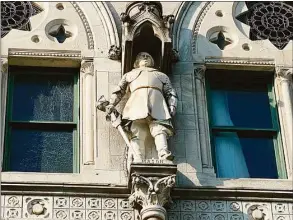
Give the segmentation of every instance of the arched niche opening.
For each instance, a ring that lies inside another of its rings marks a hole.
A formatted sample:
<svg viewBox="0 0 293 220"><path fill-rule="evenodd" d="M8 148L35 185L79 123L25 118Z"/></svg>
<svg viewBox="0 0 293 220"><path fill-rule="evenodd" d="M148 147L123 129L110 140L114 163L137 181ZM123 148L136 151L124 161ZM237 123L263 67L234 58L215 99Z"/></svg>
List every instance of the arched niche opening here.
<svg viewBox="0 0 293 220"><path fill-rule="evenodd" d="M138 53L142 52L146 52L150 54L153 58L155 62L155 68L160 69L161 69L162 65L162 41L156 36L155 35L152 25L150 22L145 22L144 24L139 27L134 36L132 47L132 53L131 66L133 66L136 57Z"/></svg>

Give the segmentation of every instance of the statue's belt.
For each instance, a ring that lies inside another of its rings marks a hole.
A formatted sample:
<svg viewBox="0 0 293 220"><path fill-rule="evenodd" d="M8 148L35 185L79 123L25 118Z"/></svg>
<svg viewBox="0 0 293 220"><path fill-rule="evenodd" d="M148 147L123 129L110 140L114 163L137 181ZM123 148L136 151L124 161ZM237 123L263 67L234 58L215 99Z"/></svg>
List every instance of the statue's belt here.
<svg viewBox="0 0 293 220"><path fill-rule="evenodd" d="M151 86L140 86L142 87L138 87L132 91L132 93L136 91L137 90L147 88L155 89L161 92L162 94L162 90L160 88Z"/></svg>

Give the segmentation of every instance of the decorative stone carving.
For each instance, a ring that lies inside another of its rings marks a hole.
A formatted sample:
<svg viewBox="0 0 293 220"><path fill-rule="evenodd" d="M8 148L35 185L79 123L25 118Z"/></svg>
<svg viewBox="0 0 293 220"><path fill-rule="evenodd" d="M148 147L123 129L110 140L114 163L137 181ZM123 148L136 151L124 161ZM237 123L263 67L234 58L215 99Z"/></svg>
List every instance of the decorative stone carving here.
<svg viewBox="0 0 293 220"><path fill-rule="evenodd" d="M26 218L52 218L52 198L44 197L31 197L27 196L29 197L24 197L24 207L26 207L24 211L23 216Z"/></svg>
<svg viewBox="0 0 293 220"><path fill-rule="evenodd" d="M1 73L4 74L2 73L7 73L8 71L8 62L7 58L1 58Z"/></svg>
<svg viewBox="0 0 293 220"><path fill-rule="evenodd" d="M69 210L63 209L55 209L54 212L54 218L59 219L64 219L62 220L66 219L69 219Z"/></svg>
<svg viewBox="0 0 293 220"><path fill-rule="evenodd" d="M261 204L253 203L251 204L247 203L244 208L248 210L246 211L249 218L249 219L254 220L269 220L271 215L271 211L267 204Z"/></svg>
<svg viewBox="0 0 293 220"><path fill-rule="evenodd" d="M204 65L196 65L196 68L194 70L194 74L195 78L200 80L200 81L204 82L205 76L206 66Z"/></svg>
<svg viewBox="0 0 293 220"><path fill-rule="evenodd" d="M85 198L79 197L71 197L70 200L70 208L76 208L74 209L83 208L85 207Z"/></svg>
<svg viewBox="0 0 293 220"><path fill-rule="evenodd" d="M276 72L277 76L281 78L283 80L291 80L293 73L293 67L292 67L276 66Z"/></svg>
<svg viewBox="0 0 293 220"><path fill-rule="evenodd" d="M5 209L4 218L12 218L10 219L17 218L21 218L21 209L19 208L7 208Z"/></svg>
<svg viewBox="0 0 293 220"><path fill-rule="evenodd" d="M193 33L192 49L194 54L198 53L197 52L197 42L198 34L201 24L203 21L205 17L205 16L214 3L215 2L207 2L204 6L199 13L198 17L195 23L195 27Z"/></svg>
<svg viewBox="0 0 293 220"><path fill-rule="evenodd" d="M69 198L65 197L58 197L56 198L55 196L54 201L54 208L69 208Z"/></svg>
<svg viewBox="0 0 293 220"><path fill-rule="evenodd" d="M71 3L80 17L85 28L88 40L88 49L94 49L94 40L92 31L89 23L87 19L87 18L83 12L80 8L78 4L79 3L73 2L71 2Z"/></svg>
<svg viewBox="0 0 293 220"><path fill-rule="evenodd" d="M108 54L108 58L114 60L120 60L121 58L121 50L118 46L114 45L112 45L109 50Z"/></svg>
<svg viewBox="0 0 293 220"><path fill-rule="evenodd" d="M172 49L171 60L173 63L180 61L179 60L179 54L178 50L174 49Z"/></svg>
<svg viewBox="0 0 293 220"><path fill-rule="evenodd" d="M147 206L154 205L164 206L169 203L171 202L170 191L175 185L175 179L176 175L174 175L162 178L158 178L152 177L146 178L137 174L132 174L132 193L129 199L130 204L133 208L137 208L141 207L142 208Z"/></svg>
<svg viewBox="0 0 293 220"><path fill-rule="evenodd" d="M152 1L153 2L145 1L147 2L138 1L127 4L125 12L122 13L120 17L123 25L122 32L122 67L123 73L130 71L133 65L132 50L134 50L134 39L139 36L145 24L149 23L156 37L161 41L162 48L158 48L158 51L162 50L161 58L162 62L159 69L163 72L168 73L171 71L171 63L174 58L172 51L172 41L170 32L172 25L174 22L174 15L169 15L163 16L162 6L160 2Z"/></svg>
<svg viewBox="0 0 293 220"><path fill-rule="evenodd" d="M42 12L43 10L40 6L33 2L25 1L16 1L12 2L5 1L1 2L1 38L5 37L12 29L14 29L26 31L31 31L31 24L29 19L33 16Z"/></svg>
<svg viewBox="0 0 293 220"><path fill-rule="evenodd" d="M277 49L282 50L293 38L293 33L291 28L293 24L292 14L293 12L293 6L284 2L245 2L248 10L236 16L236 19L250 26L250 30L249 37L251 41L259 40L263 40L268 39Z"/></svg>
<svg viewBox="0 0 293 220"><path fill-rule="evenodd" d="M153 165L133 164L131 166L129 178L129 187L131 187L131 194L129 198L129 202L130 206L139 211L142 220L150 219L154 219L165 220L166 216L166 211L164 206L168 205L172 202L170 194L171 189L175 186L176 170L177 170L176 165Z"/></svg>

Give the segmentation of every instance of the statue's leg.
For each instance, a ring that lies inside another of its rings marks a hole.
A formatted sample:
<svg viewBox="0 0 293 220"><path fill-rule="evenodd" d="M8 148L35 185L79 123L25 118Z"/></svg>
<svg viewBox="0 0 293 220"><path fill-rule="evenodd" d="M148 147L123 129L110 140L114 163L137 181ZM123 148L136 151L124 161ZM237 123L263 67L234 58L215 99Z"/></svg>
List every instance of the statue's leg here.
<svg viewBox="0 0 293 220"><path fill-rule="evenodd" d="M132 147L131 151L133 159L133 162L142 162L143 159L145 159L145 148L144 143L147 136L147 130L146 123L142 120L136 120L135 122L134 120L131 126L131 130L132 136L130 142Z"/></svg>
<svg viewBox="0 0 293 220"><path fill-rule="evenodd" d="M152 121L149 125L150 129L150 132L154 139L156 147L156 149L158 153L158 158L160 159L173 161L174 157L171 152L171 151L168 150L168 145L167 141L168 135L168 131L166 127L157 123L153 122Z"/></svg>

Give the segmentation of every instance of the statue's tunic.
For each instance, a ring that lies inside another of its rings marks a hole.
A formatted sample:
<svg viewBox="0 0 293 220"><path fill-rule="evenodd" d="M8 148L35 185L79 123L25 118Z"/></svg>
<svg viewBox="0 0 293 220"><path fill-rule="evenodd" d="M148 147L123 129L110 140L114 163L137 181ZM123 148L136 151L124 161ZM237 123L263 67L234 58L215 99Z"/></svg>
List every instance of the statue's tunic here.
<svg viewBox="0 0 293 220"><path fill-rule="evenodd" d="M111 97L110 102L116 105L121 99L126 92L126 89L129 88L131 94L124 108L123 113L123 119L131 121L142 119L144 119L150 116L160 124L164 125L168 127L172 128L171 121L170 122L171 117L169 111L168 106L172 106L176 107L177 103L177 96L175 91L172 86L170 81L167 75L152 68L145 67L141 68L134 69L123 76L117 87L113 92Z"/></svg>
<svg viewBox="0 0 293 220"><path fill-rule="evenodd" d="M169 113L168 106L163 95L163 88L164 86L162 82L158 77L158 74L163 74L156 71L142 70L138 76L129 84L129 88L131 93L130 97L127 102L123 111L123 119L133 120L142 119L148 117L149 114L153 119L161 120L170 119L171 117ZM127 76L126 75L126 79L131 77ZM131 72L127 74L132 74Z"/></svg>

